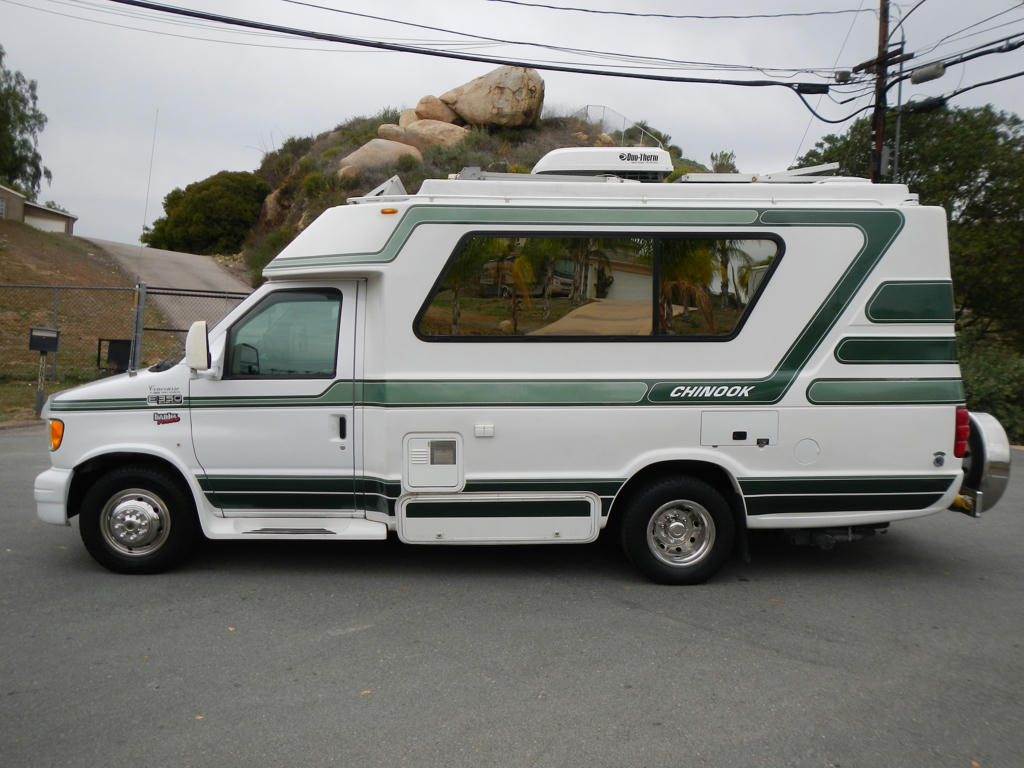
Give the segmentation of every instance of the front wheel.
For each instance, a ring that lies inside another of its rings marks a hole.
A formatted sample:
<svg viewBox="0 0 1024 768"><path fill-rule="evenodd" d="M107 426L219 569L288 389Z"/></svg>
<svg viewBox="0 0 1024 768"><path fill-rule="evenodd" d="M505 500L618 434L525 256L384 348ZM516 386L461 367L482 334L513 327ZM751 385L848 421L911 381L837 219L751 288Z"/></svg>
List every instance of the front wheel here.
<svg viewBox="0 0 1024 768"><path fill-rule="evenodd" d="M735 527L729 505L718 491L700 479L685 477L663 480L647 488L632 500L625 512L621 528L622 546L627 556L639 570L655 582L666 584L696 584L707 580L719 569L732 550L735 533Z"/></svg>
<svg viewBox="0 0 1024 768"><path fill-rule="evenodd" d="M198 524L192 500L171 475L162 471L142 466L131 466L115 470L101 477L85 494L79 515L80 535L87 550L100 564L113 571L123 573L156 573L174 566L186 557L192 549L198 534Z"/></svg>

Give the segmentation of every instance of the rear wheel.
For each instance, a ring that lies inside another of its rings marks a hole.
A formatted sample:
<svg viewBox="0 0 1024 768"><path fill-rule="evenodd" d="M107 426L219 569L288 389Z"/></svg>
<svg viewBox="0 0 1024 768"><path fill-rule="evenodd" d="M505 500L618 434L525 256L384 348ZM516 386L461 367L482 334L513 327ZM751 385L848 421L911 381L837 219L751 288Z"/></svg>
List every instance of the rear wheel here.
<svg viewBox="0 0 1024 768"><path fill-rule="evenodd" d="M79 516L80 534L86 548L97 561L112 571L124 573L153 573L165 570L179 563L189 554L196 540L199 528L193 504L187 493L173 477L164 471L142 466L130 466L112 471L99 479L84 496Z"/></svg>
<svg viewBox="0 0 1024 768"><path fill-rule="evenodd" d="M660 481L638 494L626 509L621 528L622 545L627 556L639 570L655 582L666 584L693 584L705 581L719 569L732 550L735 533L735 527L729 505L719 492L706 483L696 478L685 477Z"/></svg>

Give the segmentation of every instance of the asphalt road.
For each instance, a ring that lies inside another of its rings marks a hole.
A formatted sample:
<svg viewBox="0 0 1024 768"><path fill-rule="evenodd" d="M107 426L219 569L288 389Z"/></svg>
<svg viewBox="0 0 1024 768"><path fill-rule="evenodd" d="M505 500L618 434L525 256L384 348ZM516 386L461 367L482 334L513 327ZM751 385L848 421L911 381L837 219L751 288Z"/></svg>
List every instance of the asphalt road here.
<svg viewBox="0 0 1024 768"><path fill-rule="evenodd" d="M645 583L607 545L510 548L417 548L388 543L208 543L188 566L172 573L147 577L114 576L93 563L72 529L35 521L31 478L48 464L41 428L0 431L0 766L217 766L626 766L1019 768L1024 762L1024 479L1024 451L1014 451L1017 474L1001 505L976 521L951 512L895 525L887 535L824 552L792 547L772 535L755 538L751 563L732 562L707 586L675 588Z"/></svg>

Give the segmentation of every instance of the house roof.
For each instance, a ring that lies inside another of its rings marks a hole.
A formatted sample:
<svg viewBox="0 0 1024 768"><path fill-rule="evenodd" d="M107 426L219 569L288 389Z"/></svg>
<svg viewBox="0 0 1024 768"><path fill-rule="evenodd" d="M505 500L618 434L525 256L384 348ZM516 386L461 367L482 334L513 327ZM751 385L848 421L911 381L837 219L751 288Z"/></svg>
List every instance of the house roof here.
<svg viewBox="0 0 1024 768"><path fill-rule="evenodd" d="M0 185L0 190L2 190L10 193L25 200L27 200L26 196L22 193L14 189L12 189L2 185Z"/></svg>
<svg viewBox="0 0 1024 768"><path fill-rule="evenodd" d="M26 199L24 203L25 206L56 214L56 215L76 221L78 217L65 211L60 211L38 203L35 203Z"/></svg>
<svg viewBox="0 0 1024 768"><path fill-rule="evenodd" d="M22 193L17 190L1 185L0 189L16 196L22 199L24 205L30 207L55 214L62 217L77 221L78 217L65 211L56 210L45 205L34 202L30 200Z"/></svg>

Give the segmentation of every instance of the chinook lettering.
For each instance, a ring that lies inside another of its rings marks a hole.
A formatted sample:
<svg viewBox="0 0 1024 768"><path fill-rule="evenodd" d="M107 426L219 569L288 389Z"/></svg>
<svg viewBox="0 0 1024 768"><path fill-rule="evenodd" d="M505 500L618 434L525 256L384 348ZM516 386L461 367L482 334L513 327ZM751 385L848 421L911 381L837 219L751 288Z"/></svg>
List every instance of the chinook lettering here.
<svg viewBox="0 0 1024 768"><path fill-rule="evenodd" d="M744 398L749 397L755 385L742 386L736 385L731 386L725 385L699 385L685 386L681 385L674 388L670 393L670 398L694 398L721 397Z"/></svg>

